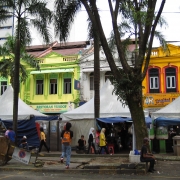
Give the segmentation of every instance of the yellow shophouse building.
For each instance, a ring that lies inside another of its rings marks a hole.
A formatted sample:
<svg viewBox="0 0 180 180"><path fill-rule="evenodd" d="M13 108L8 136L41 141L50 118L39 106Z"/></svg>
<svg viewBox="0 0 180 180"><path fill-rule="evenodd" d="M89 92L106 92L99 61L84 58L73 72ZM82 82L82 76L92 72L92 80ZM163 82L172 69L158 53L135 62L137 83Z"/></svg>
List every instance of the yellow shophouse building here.
<svg viewBox="0 0 180 180"><path fill-rule="evenodd" d="M152 51L150 62L146 76L146 77L143 82L144 90L143 88L144 102L144 108L149 110L149 112L152 112L165 106L170 103L180 95L180 81L179 83L180 77L180 47L170 44L168 44L169 51L164 52L162 48L163 47L155 48Z"/></svg>

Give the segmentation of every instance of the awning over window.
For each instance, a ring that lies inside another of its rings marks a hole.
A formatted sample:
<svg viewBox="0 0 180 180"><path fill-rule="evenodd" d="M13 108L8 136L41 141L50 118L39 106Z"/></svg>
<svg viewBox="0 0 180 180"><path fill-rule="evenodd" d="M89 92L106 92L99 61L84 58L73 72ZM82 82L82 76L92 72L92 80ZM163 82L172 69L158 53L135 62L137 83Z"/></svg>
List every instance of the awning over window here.
<svg viewBox="0 0 180 180"><path fill-rule="evenodd" d="M68 68L70 69L61 69L47 70L33 71L30 72L30 74L40 74L53 73L57 73L70 72L74 72L74 69L72 68Z"/></svg>

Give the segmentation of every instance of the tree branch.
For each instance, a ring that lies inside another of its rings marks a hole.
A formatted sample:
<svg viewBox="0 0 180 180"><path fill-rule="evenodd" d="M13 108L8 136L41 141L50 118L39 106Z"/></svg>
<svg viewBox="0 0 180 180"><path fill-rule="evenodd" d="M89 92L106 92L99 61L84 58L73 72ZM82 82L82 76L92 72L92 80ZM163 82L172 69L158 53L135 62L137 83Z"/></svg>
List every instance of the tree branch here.
<svg viewBox="0 0 180 180"><path fill-rule="evenodd" d="M145 78L149 63L150 59L151 52L152 48L153 41L156 27L158 22L163 10L165 3L166 0L162 0L161 5L159 9L158 13L155 19L151 32L150 40L148 46L148 47L152 47L150 48L148 48L148 50L145 63L144 69L142 75L142 79L143 79Z"/></svg>
<svg viewBox="0 0 180 180"><path fill-rule="evenodd" d="M117 24L117 19L114 14L111 0L108 0L110 12L111 12L112 22L112 24L114 32L116 44L119 57L123 68L125 72L126 72L130 71L130 67L127 62L125 56L125 52L123 50L122 43L120 37L120 35Z"/></svg>
<svg viewBox="0 0 180 180"><path fill-rule="evenodd" d="M105 54L110 67L112 72L117 80L119 80L119 73L118 68L117 68L112 54L105 36L102 26L98 11L95 1L93 0L90 1L90 4L93 10L93 14L91 10L91 9L87 3L87 1L85 0L81 0L81 1L85 8L87 12L92 23L93 27L96 32L98 32L100 40L101 40L101 44L103 48Z"/></svg>

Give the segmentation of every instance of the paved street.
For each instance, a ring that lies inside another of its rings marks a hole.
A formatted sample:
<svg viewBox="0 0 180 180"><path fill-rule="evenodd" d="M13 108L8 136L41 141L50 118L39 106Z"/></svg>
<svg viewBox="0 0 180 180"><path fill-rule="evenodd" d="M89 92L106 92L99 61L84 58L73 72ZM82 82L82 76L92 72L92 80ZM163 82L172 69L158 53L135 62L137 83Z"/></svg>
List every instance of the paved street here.
<svg viewBox="0 0 180 180"><path fill-rule="evenodd" d="M26 180L31 179L35 180L48 179L46 180L52 179L57 180L55 179L70 180L96 180L105 179L110 180L115 179L123 179L121 180L127 179L136 180L140 179L145 180L153 180L160 179L164 180L175 179L180 179L180 169L179 171L180 163L180 158L171 154L156 154L158 161L155 166L156 172L154 173L149 173L145 174L141 172L141 173L134 174L135 171L129 171L124 174L123 169L120 171L112 169L114 165L122 164L124 163L128 163L128 155L99 156L95 155L81 155L73 154L71 160L70 169L66 170L65 165L59 162L59 154L54 152L39 158L38 159L46 163L41 167L34 167L33 163L36 157L31 157L31 162L29 165L26 165L14 160L9 161L8 164L4 166L0 166L0 179L13 180ZM95 166L99 165L102 168L96 169L83 169L85 164ZM107 167L104 169L105 165Z"/></svg>
<svg viewBox="0 0 180 180"><path fill-rule="evenodd" d="M3 169L0 169L0 180L2 179L11 180L25 180L23 179L29 180L27 179L40 180L46 178L47 180L52 179L57 180L55 179L70 180L95 180L104 179L108 180L117 179L132 179L130 180L136 179L134 180L141 179L152 180L161 179L165 180L172 179L180 179L180 171L179 169L180 165L180 161L159 161L155 168L158 170L154 173L140 174L134 175L136 174L125 174L127 175L121 174L109 174L104 172L104 171L97 173L89 172L89 173L81 171L75 171L65 170L64 172L60 171L50 172L52 171L47 171L47 169L38 169L37 167L36 171L30 170L32 171L22 170L14 170L8 169L4 171Z"/></svg>
<svg viewBox="0 0 180 180"><path fill-rule="evenodd" d="M152 173L154 174L149 173L145 175L137 175L131 174L127 175L119 174L103 174L83 173L79 174L75 173L71 173L69 174L67 169L67 173L59 173L33 172L33 173L30 171L0 171L0 180L32 180L30 179L37 180L41 180L46 178L47 180L51 179L56 180L62 179L63 180L98 180L103 179L110 180L114 179L114 180L118 179L122 180L127 179L136 180L140 179L141 180L157 180L155 179L170 180L170 179L179 180L180 178L180 171L176 171L175 169L179 169L180 165L180 162L176 162L175 165L174 162L169 162L168 168L170 164L171 167L172 165L172 168L170 168L169 172L164 172L163 167L158 171L160 172ZM164 163L165 167L167 163Z"/></svg>

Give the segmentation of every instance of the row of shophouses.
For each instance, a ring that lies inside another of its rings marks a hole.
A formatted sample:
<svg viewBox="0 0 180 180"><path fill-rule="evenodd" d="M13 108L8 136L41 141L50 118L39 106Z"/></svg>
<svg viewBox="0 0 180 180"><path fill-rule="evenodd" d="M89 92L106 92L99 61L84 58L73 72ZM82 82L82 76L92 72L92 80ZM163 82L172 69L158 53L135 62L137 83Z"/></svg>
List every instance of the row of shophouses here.
<svg viewBox="0 0 180 180"><path fill-rule="evenodd" d="M87 41L75 42L63 44L60 44L56 42L48 46L31 46L27 47L27 52L39 58L40 70L38 71L27 66L28 76L26 82L20 84L20 92L19 97L26 103L33 108L45 114L59 114L71 110L93 98L94 94L94 86L93 81L95 77L93 73L94 69L94 49L93 45ZM146 77L143 82L144 89L143 90L144 100L143 98L144 108L151 112L163 107L171 102L180 95L180 85L179 81L180 77L180 47L168 43L169 52L164 52L161 47L153 48L150 62ZM111 74L110 69L103 50L100 48L100 87L102 87L107 79ZM129 46L127 54L128 54L128 63L133 66L133 53L135 46L133 40L131 45ZM1 96L9 84L9 80L0 76ZM122 67L116 55L115 56L117 66Z"/></svg>

